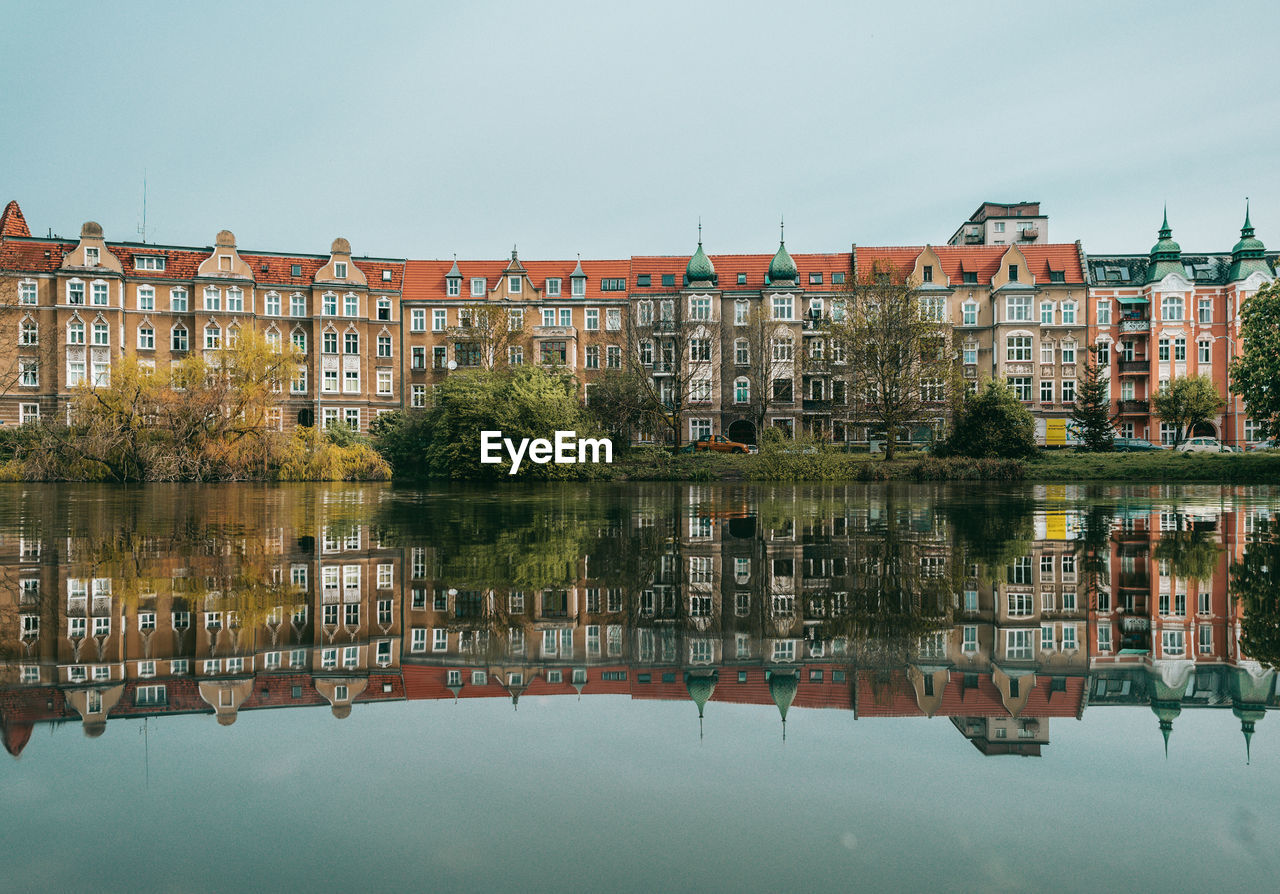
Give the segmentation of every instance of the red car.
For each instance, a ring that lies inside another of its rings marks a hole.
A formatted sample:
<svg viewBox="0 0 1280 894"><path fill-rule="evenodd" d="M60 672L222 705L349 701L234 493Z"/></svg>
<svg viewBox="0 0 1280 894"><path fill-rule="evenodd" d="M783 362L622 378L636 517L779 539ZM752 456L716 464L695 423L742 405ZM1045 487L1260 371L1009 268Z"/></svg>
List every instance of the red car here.
<svg viewBox="0 0 1280 894"><path fill-rule="evenodd" d="M749 452L748 445L738 442L731 441L722 435L717 435L707 439L701 439L695 442L694 447L695 451L709 451L744 454Z"/></svg>

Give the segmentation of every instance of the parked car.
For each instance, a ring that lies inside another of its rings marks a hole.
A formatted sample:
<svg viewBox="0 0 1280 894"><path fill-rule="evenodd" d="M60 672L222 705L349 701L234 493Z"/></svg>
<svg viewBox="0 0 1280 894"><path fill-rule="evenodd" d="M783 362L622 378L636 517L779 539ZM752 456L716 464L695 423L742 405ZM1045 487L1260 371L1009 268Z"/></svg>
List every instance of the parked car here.
<svg viewBox="0 0 1280 894"><path fill-rule="evenodd" d="M1113 444L1113 449L1117 452L1135 452L1158 451L1166 449L1158 445L1153 444L1146 440L1135 438L1115 438Z"/></svg>
<svg viewBox="0 0 1280 894"><path fill-rule="evenodd" d="M1220 442L1217 438L1201 436L1191 438L1185 441L1176 448L1179 453L1217 453L1232 452L1230 448Z"/></svg>
<svg viewBox="0 0 1280 894"><path fill-rule="evenodd" d="M710 438L702 439L695 442L694 447L697 452L708 451L742 454L749 453L749 446L743 443L733 441L722 435L716 435Z"/></svg>
<svg viewBox="0 0 1280 894"><path fill-rule="evenodd" d="M1259 442L1248 448L1252 451L1277 449L1276 439L1270 438Z"/></svg>

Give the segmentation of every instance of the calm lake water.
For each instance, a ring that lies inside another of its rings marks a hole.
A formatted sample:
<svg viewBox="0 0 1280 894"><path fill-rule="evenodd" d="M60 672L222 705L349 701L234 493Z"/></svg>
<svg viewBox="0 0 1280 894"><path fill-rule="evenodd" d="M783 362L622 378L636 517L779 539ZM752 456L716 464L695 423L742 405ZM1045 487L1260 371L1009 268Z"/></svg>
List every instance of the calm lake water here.
<svg viewBox="0 0 1280 894"><path fill-rule="evenodd" d="M322 484L289 486L0 487L0 708L5 890L218 891L273 889L672 891L1274 890L1280 817L1280 725L1274 664L1280 662L1279 489L1229 486L789 486L656 484L485 489Z"/></svg>

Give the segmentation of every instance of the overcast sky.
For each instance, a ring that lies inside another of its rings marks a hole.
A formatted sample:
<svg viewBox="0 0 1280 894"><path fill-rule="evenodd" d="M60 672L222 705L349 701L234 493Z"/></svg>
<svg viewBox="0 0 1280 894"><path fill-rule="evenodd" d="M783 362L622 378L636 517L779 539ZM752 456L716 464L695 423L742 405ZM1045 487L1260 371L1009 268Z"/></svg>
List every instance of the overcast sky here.
<svg viewBox="0 0 1280 894"><path fill-rule="evenodd" d="M110 240L137 240L146 172L148 240L206 246L224 226L247 248L321 252L343 234L357 253L402 257L502 257L517 243L525 258L691 253L700 215L710 252L771 252L782 213L793 252L847 250L849 244L941 244L981 201L1040 200L1054 241L1083 240L1087 251L1146 251L1154 240L1163 202L1184 250L1229 250L1250 195L1259 238L1280 248L1280 75L1273 61L1279 12L1274 3L1063 3L1059 4L645 3L115 3L107 7L1 0L0 201L17 198L34 232L73 235L87 218L101 221Z"/></svg>

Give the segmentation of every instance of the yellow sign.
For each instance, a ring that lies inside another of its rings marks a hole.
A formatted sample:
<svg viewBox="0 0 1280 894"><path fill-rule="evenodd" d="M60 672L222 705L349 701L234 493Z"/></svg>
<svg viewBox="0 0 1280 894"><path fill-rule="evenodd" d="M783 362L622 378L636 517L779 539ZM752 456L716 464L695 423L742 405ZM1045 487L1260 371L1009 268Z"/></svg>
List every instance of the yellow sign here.
<svg viewBox="0 0 1280 894"><path fill-rule="evenodd" d="M1066 446L1068 442L1067 439L1067 420L1063 419L1047 419L1045 422L1045 446Z"/></svg>

